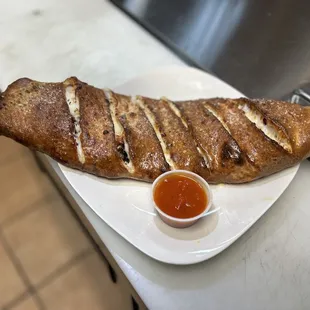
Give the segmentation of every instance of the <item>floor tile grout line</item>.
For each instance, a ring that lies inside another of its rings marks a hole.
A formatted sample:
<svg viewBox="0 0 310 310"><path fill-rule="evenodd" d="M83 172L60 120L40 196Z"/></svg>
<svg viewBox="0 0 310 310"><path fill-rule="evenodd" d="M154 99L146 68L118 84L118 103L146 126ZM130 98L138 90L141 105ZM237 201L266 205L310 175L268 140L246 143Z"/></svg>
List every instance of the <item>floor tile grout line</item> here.
<svg viewBox="0 0 310 310"><path fill-rule="evenodd" d="M53 201L54 193L50 193L31 204L25 209L8 219L3 221L0 226L0 241L2 241L4 248L8 255L17 272L26 286L26 290L20 295L7 304L4 309L9 309L24 301L26 298L31 296L38 307L41 310L45 309L43 302L38 294L38 289L41 289L48 285L58 277L69 270L75 265L79 263L82 259L93 253L95 244L93 239L90 237L89 233L81 223L79 219L73 210L69 208L72 214L82 227L84 234L88 236L93 247L84 250L63 265L58 268L44 279L37 285L32 285L32 284L26 272L23 267L21 262L8 242L4 233L1 229L8 227L20 219L40 208L43 201ZM12 163L15 161L21 160L24 156L14 156L16 157L9 162ZM58 192L65 202L70 206L67 200L58 189ZM47 177L51 180L50 176L47 173ZM53 187L53 180L51 184Z"/></svg>
<svg viewBox="0 0 310 310"><path fill-rule="evenodd" d="M34 301L37 306L39 310L45 310L46 308L46 307L43 301L36 292L32 295Z"/></svg>
<svg viewBox="0 0 310 310"><path fill-rule="evenodd" d="M89 248L82 251L67 262L61 266L45 277L42 281L35 285L32 285L18 258L15 255L13 251L10 246L5 239L5 237L0 230L0 241L2 241L4 247L16 269L26 286L26 290L16 298L15 298L7 304L0 310L8 310L22 302L28 297L33 297L34 300L39 310L44 310L45 306L42 300L39 296L38 291L42 289L47 286L60 276L68 271L77 264L85 258L94 253L94 248ZM15 257L17 259L17 263L18 264L14 263ZM12 257L9 253L13 252ZM20 273L20 270L23 274L23 277ZM26 276L26 281L24 280Z"/></svg>
<svg viewBox="0 0 310 310"><path fill-rule="evenodd" d="M24 283L28 292L32 295L36 295L36 290L34 286L32 285L30 280L19 259L16 255L14 251L11 247L6 238L1 228L0 229L0 240L2 243L3 247L10 259L20 277ZM45 308L43 302L40 298L41 297L37 296L37 301L40 306L40 310L46 309Z"/></svg>
<svg viewBox="0 0 310 310"><path fill-rule="evenodd" d="M47 176L55 187L58 192L68 207L69 210L72 215L76 220L80 227L81 227L84 234L92 245L94 249L100 257L103 262L108 268L112 268L113 272L114 270L109 261L100 248L99 244L97 243L88 229L76 211L71 205L70 201L69 200L61 189L60 186L55 180L49 173L46 169L46 174ZM40 158L37 158L37 161L40 162ZM44 166L43 163L42 166Z"/></svg>
<svg viewBox="0 0 310 310"><path fill-rule="evenodd" d="M92 235L87 228L78 214L71 205L70 201L69 200L63 192L60 187L57 183L47 171L46 173L49 179L54 186L61 197L66 204L69 210L69 211L75 219L81 228L84 234L93 246L96 251L101 257L105 264L110 265L109 261L108 260L104 255L99 246L94 239Z"/></svg>
<svg viewBox="0 0 310 310"><path fill-rule="evenodd" d="M31 292L27 289L22 293L17 296L18 297L13 298L13 299L3 306L2 306L1 310L6 310L10 309L26 300L27 298L32 296Z"/></svg>
<svg viewBox="0 0 310 310"><path fill-rule="evenodd" d="M82 251L71 259L65 263L58 267L58 268L48 275L35 286L37 292L47 286L60 276L67 272L73 267L83 260L83 259L87 257L93 253L93 248L89 248Z"/></svg>
<svg viewBox="0 0 310 310"><path fill-rule="evenodd" d="M27 298L31 298L35 301L34 302L38 308L38 310L44 310L46 309L40 299L38 301L38 296L36 293L32 293L28 291L25 291L24 293L20 295L16 298L12 300L1 308L1 310L9 310L21 304L27 300Z"/></svg>
<svg viewBox="0 0 310 310"><path fill-rule="evenodd" d="M45 173L51 184L56 190L64 202L67 206L70 213L74 218L79 225L82 230L84 235L85 235L97 252L101 257L101 258L106 264L110 265L107 259L103 254L99 246L95 241L92 236L77 213L71 205L70 202L66 196L60 188L59 184L54 180L46 169L45 169L43 164L41 163L39 158L34 154L33 155L33 156L38 166L42 165L42 169L45 170ZM52 197L53 193L51 193Z"/></svg>
<svg viewBox="0 0 310 310"><path fill-rule="evenodd" d="M13 215L7 219L3 220L0 224L0 227L5 228L9 227L17 221L26 216L30 214L36 210L42 207L43 207L43 202L50 202L54 201L55 193L59 194L57 193L59 192L52 192L40 198L32 203L23 210L20 211ZM52 183L51 186L53 186Z"/></svg>
<svg viewBox="0 0 310 310"><path fill-rule="evenodd" d="M90 249L86 249L58 268L50 274L46 276L43 280L36 285L31 285L27 288L25 292L24 292L16 298L11 301L7 304L0 310L8 310L13 307L24 301L28 297L33 297L37 305L40 310L44 310L45 308L44 304L39 296L39 291L53 282L53 281L76 265L85 258L94 253L92 248L88 248Z"/></svg>

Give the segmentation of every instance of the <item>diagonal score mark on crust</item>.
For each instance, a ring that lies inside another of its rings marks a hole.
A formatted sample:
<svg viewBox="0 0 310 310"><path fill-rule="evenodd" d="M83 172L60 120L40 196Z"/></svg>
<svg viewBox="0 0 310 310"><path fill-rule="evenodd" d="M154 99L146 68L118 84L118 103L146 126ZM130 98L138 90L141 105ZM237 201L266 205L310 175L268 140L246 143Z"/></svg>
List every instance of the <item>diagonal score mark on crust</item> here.
<svg viewBox="0 0 310 310"><path fill-rule="evenodd" d="M114 130L115 136L120 137L122 138L124 135L124 130L121 124L118 119L117 119L115 110L115 106L111 99L112 99L111 90L107 89L103 89L105 96L108 100L108 103L111 116L114 128Z"/></svg>
<svg viewBox="0 0 310 310"><path fill-rule="evenodd" d="M114 129L115 138L117 145L117 151L121 154L122 158L122 162L123 162L125 167L128 171L129 173L133 174L135 170L130 157L129 146L125 136L125 132L123 127L119 121L116 115L115 107L114 103L112 99L111 90L107 89L103 89L105 96L107 99L109 103L109 108Z"/></svg>
<svg viewBox="0 0 310 310"><path fill-rule="evenodd" d="M67 103L70 113L73 119L74 125L74 134L73 134L76 146L78 158L81 163L84 164L85 162L85 158L82 146L81 139L81 134L82 132L80 124L80 108L79 99L76 93L76 87L72 85L66 85L65 90L66 103Z"/></svg>
<svg viewBox="0 0 310 310"><path fill-rule="evenodd" d="M231 133L227 125L223 119L212 106L208 105L210 104L205 103L204 105L203 103L204 108L210 112L222 125L229 134L231 135Z"/></svg>
<svg viewBox="0 0 310 310"><path fill-rule="evenodd" d="M180 110L176 107L174 103L165 97L162 97L161 100L162 100L168 103L168 104L170 108L174 113L177 117L179 117L185 127L188 128L188 125L182 116Z"/></svg>
<svg viewBox="0 0 310 310"><path fill-rule="evenodd" d="M163 97L160 99L168 103L169 107L174 113L181 121L184 126L188 131L189 127L186 121L182 115L181 111L179 109L172 101L165 97ZM196 148L198 152L203 159L207 168L210 168L210 166L207 153L205 151L198 143L194 137L191 131L189 131L196 144Z"/></svg>
<svg viewBox="0 0 310 310"><path fill-rule="evenodd" d="M133 96L132 98L131 96L131 101L133 104L137 104L144 113L151 125L158 139L163 152L164 157L166 161L170 167L171 170L175 170L176 168L175 164L172 159L169 151L160 131L158 127L158 125L153 114L149 109L144 103L142 97L138 96Z"/></svg>
<svg viewBox="0 0 310 310"><path fill-rule="evenodd" d="M266 119L259 111L254 108L250 108L248 104L241 104L237 107L243 111L245 115L249 120L251 122L269 138L274 141L278 144L284 149L290 153L292 153L292 147L287 137L279 131L279 128Z"/></svg>
<svg viewBox="0 0 310 310"><path fill-rule="evenodd" d="M210 113L220 122L224 129L225 129L232 139L234 139L229 128L222 117L219 114L210 104L206 103L204 103L203 106L206 110L207 111Z"/></svg>
<svg viewBox="0 0 310 310"><path fill-rule="evenodd" d="M211 167L209 161L208 156L204 149L200 146L202 145L198 145L198 142L196 146L196 147L199 153L202 157L204 160L206 166L209 170Z"/></svg>

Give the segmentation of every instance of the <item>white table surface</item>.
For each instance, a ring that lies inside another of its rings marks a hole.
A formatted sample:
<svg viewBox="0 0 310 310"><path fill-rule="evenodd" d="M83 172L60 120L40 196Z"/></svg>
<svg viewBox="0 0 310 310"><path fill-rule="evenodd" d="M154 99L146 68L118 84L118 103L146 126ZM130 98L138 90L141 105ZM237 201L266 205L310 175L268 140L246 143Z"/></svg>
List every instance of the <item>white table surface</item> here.
<svg viewBox="0 0 310 310"><path fill-rule="evenodd" d="M219 309L223 310L232 309L244 310L279 309L283 310L298 309L310 309L310 162L303 162L296 177L287 190L268 212L242 237L225 251L207 262L185 267L166 265L155 261L134 248L96 216L67 183L55 162L51 161L53 167L78 203L84 213L106 245L121 268L149 309ZM26 76L43 81L58 81L72 75L99 87L113 87L137 75L165 65L182 64L180 60L112 5L105 0L0 0L0 88L4 89L12 81L22 76Z"/></svg>

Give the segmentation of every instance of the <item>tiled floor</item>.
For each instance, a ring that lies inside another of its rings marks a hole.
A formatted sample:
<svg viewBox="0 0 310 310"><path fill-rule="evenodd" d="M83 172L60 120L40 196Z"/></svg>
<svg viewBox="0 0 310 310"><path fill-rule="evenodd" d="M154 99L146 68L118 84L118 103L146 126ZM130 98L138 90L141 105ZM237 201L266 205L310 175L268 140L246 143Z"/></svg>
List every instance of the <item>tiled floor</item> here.
<svg viewBox="0 0 310 310"><path fill-rule="evenodd" d="M92 243L79 224L68 206L51 183L49 179L38 167L30 151L14 142L0 136L0 309L25 310L50 309L65 310L93 309L122 310L131 309L131 301L129 293L119 284L114 284L110 279L107 265L94 248Z"/></svg>

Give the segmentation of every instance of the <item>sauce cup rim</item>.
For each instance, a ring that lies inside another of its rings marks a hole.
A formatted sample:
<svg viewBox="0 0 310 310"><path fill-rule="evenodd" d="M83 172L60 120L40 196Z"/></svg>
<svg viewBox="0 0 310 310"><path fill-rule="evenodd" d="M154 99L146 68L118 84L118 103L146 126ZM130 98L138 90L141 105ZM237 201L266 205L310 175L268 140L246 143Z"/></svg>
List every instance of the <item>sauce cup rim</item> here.
<svg viewBox="0 0 310 310"><path fill-rule="evenodd" d="M212 191L210 187L208 182L199 175L193 172L185 170L177 169L178 170L174 170L166 172L157 177L154 181L152 185L152 192L151 190L153 204L157 212L158 212L163 216L173 221L181 223L193 222L203 217L209 212L211 207L213 203L213 198ZM155 202L154 197L154 193L157 183L162 179L168 175L172 175L170 174L178 174L187 176L192 177L192 179L198 182L201 184L207 196L208 202L206 207L201 213L194 217L186 218L179 218L171 216L166 213L159 208Z"/></svg>

